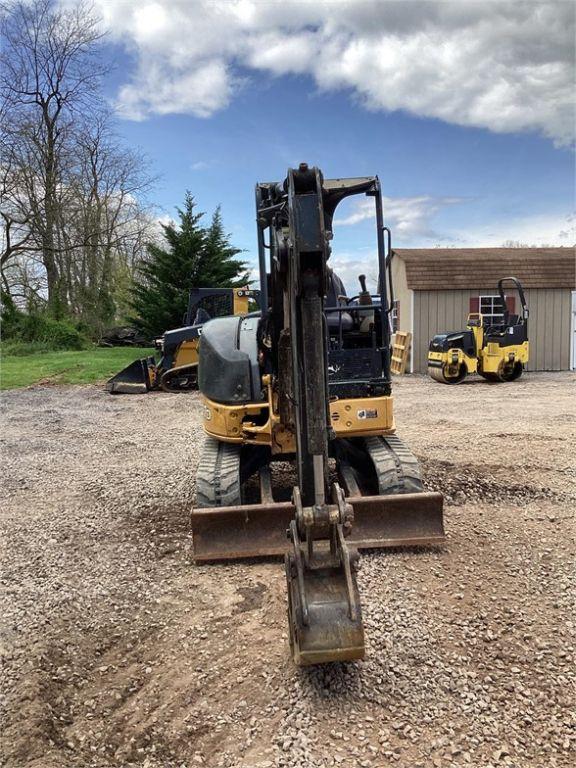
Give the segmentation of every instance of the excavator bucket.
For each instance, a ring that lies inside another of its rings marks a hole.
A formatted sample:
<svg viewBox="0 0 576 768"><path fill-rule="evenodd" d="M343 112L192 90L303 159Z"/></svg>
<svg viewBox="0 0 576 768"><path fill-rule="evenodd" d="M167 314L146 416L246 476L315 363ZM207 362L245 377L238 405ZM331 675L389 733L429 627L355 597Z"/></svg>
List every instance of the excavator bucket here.
<svg viewBox="0 0 576 768"><path fill-rule="evenodd" d="M320 663L350 661L364 658L364 632L360 608L360 598L355 579L352 588L356 611L351 617L347 582L343 569L329 567L303 570L303 583L298 584L297 570L293 555L289 554L285 557L288 592L288 603L289 631L292 654L296 664L304 666Z"/></svg>
<svg viewBox="0 0 576 768"><path fill-rule="evenodd" d="M153 387L154 383L155 362L153 357L150 357L137 360L127 366L108 381L106 385L106 390L113 394L141 394L145 393Z"/></svg>
<svg viewBox="0 0 576 768"><path fill-rule="evenodd" d="M264 557L284 555L288 548L286 532L295 514L295 508L291 502L273 502L232 507L215 507L192 510L193 546L195 562ZM443 544L445 537L443 519L443 498L440 493L424 492L420 493L346 497L346 502L352 505L354 517L351 533L346 540L349 546L362 550L408 546L427 546Z"/></svg>

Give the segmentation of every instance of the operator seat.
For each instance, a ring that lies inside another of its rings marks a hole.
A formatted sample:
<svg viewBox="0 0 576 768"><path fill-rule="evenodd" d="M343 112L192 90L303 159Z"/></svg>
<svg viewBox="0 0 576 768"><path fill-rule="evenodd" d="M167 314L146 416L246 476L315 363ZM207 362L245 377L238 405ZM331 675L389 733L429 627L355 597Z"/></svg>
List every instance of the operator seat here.
<svg viewBox="0 0 576 768"><path fill-rule="evenodd" d="M332 269L329 269L329 281L328 292L326 298L325 307L329 308L342 306L343 302L338 298L341 296L346 296L346 291L343 282ZM327 323L329 332L334 334L339 332L339 315L342 314L342 329L345 333L353 329L354 322L350 313L346 312L339 313L335 312L326 312Z"/></svg>

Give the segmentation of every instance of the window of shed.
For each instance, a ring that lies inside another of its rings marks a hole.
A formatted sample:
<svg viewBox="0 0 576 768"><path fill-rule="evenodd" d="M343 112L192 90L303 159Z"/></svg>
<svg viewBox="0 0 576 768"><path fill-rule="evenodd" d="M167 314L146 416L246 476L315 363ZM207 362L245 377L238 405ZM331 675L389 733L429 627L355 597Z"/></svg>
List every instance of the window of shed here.
<svg viewBox="0 0 576 768"><path fill-rule="evenodd" d="M489 326L503 323L504 314L499 295L479 295L479 312L483 315L484 321L484 326Z"/></svg>

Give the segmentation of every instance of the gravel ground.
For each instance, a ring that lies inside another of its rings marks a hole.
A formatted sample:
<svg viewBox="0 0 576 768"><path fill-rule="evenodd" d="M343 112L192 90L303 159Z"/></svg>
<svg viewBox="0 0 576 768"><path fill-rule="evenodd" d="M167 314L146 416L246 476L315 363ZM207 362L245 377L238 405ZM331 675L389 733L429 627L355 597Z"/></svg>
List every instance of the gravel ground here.
<svg viewBox="0 0 576 768"><path fill-rule="evenodd" d="M397 430L422 460L428 486L446 492L447 546L438 550L381 552L362 557L360 581L369 649L366 662L298 671L290 662L285 625L285 591L282 565L277 562L192 566L189 510L193 502L195 463L202 441L198 396L157 394L113 398L97 387L32 388L3 394L2 614L2 765L7 767L66 768L137 766L144 768L272 768L480 766L572 766L575 762L574 576L576 469L576 377L572 374L531 374L511 385L492 385L473 379L457 387L444 387L422 377L406 377L396 384Z"/></svg>

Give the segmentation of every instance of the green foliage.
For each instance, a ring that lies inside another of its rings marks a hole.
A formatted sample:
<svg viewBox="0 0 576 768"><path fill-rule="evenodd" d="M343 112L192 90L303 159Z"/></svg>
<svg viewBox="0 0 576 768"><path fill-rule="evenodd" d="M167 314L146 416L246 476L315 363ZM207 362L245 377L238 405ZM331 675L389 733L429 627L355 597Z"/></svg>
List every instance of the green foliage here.
<svg viewBox="0 0 576 768"><path fill-rule="evenodd" d="M10 295L0 288L0 338L6 338L7 332L10 332L17 322L19 312L18 311Z"/></svg>
<svg viewBox="0 0 576 768"><path fill-rule="evenodd" d="M4 303L3 307L1 328L4 354L26 355L49 350L82 350L90 346L90 342L85 333L69 320L57 320L45 314L35 313L26 314L18 310L12 305Z"/></svg>
<svg viewBox="0 0 576 768"><path fill-rule="evenodd" d="M97 340L105 329L111 326L114 322L116 308L112 296L106 287L102 287L97 291L91 287L77 287L76 290L78 306L81 307L77 315L81 318L81 322L87 333L93 340Z"/></svg>
<svg viewBox="0 0 576 768"><path fill-rule="evenodd" d="M9 356L25 357L55 351L50 343L38 341L32 342L25 342L14 339L10 340L3 340L0 345L2 360Z"/></svg>
<svg viewBox="0 0 576 768"><path fill-rule="evenodd" d="M233 258L242 252L230 244L228 235L224 233L220 209L214 213L210 226L206 228L200 224L203 213L195 213L195 204L191 193L186 192L184 209L177 209L180 221L178 229L174 224L162 225L167 246L163 248L152 244L148 246L149 259L139 270L132 292L132 307L136 316L130 319L147 337L152 338L171 328L180 327L187 307L189 288L214 287L235 287L246 283L247 277L244 262Z"/></svg>
<svg viewBox="0 0 576 768"><path fill-rule="evenodd" d="M2 359L0 369L0 389L9 389L42 383L57 384L88 384L98 382L103 382L136 359L154 354L153 349L118 348L99 348L93 347L84 351L64 351L22 356L14 356L8 353L6 344L2 343Z"/></svg>

